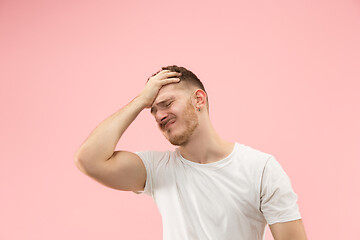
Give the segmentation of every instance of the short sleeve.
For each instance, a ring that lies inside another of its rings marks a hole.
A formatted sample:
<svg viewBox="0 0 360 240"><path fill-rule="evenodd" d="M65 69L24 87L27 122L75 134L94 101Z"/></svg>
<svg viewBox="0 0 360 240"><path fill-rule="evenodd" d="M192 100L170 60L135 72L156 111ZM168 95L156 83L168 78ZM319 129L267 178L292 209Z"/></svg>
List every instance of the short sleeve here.
<svg viewBox="0 0 360 240"><path fill-rule="evenodd" d="M145 186L143 191L133 191L134 193L139 194L145 193L146 194L150 196L152 196L153 176L153 163L154 165L153 156L153 152L149 151L137 151L139 152L135 152L141 159L146 169L146 176L147 174Z"/></svg>
<svg viewBox="0 0 360 240"><path fill-rule="evenodd" d="M293 191L290 180L288 176L279 163L272 155L267 161L264 168L262 176L261 184L260 197L260 209L269 225L279 222L286 222L296 220L301 218L297 203L298 195Z"/></svg>

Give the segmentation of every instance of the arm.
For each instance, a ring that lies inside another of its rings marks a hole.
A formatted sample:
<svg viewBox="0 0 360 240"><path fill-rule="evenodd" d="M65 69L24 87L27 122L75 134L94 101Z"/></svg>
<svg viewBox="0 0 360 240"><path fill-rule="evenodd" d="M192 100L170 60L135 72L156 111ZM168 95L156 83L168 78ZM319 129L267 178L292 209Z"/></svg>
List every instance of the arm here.
<svg viewBox="0 0 360 240"><path fill-rule="evenodd" d="M146 170L140 158L134 153L123 151L114 151L118 142L125 131L143 109L151 107L161 87L167 84L179 82L179 78L173 78L180 75L177 73L164 70L149 79L141 93L123 108L113 114L98 125L91 133L74 155L75 164L79 170L103 184L109 187L121 190L141 190L145 184L146 178Z"/></svg>
<svg viewBox="0 0 360 240"><path fill-rule="evenodd" d="M296 220L287 222L276 223L269 226L273 236L275 240L307 240L304 227L302 220L303 219L298 219L300 220Z"/></svg>

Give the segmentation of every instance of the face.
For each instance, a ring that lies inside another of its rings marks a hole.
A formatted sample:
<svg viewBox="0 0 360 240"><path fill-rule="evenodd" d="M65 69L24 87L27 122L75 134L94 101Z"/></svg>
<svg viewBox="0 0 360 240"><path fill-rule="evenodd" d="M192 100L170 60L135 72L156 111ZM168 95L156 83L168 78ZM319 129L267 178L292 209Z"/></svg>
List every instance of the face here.
<svg viewBox="0 0 360 240"><path fill-rule="evenodd" d="M190 95L186 92L170 86L171 84L165 86L160 90L158 95L153 104L151 111L157 122L160 129L165 137L169 140L171 144L178 146L182 146L186 144L189 140L198 125L199 121L196 111L193 106L191 102Z"/></svg>

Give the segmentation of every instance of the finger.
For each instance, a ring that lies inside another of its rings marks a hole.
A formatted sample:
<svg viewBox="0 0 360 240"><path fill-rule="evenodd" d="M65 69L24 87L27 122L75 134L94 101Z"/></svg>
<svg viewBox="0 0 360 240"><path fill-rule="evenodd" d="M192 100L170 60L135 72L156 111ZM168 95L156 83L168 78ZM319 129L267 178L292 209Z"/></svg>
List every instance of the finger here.
<svg viewBox="0 0 360 240"><path fill-rule="evenodd" d="M163 85L166 85L172 83L178 83L180 80L180 78L166 78L168 79L164 79L162 82Z"/></svg>
<svg viewBox="0 0 360 240"><path fill-rule="evenodd" d="M171 72L171 70L162 70L160 71L159 71L157 75L163 74L166 73Z"/></svg>
<svg viewBox="0 0 360 240"><path fill-rule="evenodd" d="M181 73L177 72L169 72L164 74L168 77L177 76L181 76Z"/></svg>

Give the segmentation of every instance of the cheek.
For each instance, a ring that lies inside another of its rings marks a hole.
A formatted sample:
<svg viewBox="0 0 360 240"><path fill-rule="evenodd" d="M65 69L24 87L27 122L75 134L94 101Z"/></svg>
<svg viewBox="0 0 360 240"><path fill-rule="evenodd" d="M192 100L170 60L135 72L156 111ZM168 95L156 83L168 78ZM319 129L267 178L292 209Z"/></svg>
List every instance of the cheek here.
<svg viewBox="0 0 360 240"><path fill-rule="evenodd" d="M170 114L175 116L176 118L181 117L183 111L178 107L176 106L172 106L174 107L170 108Z"/></svg>

